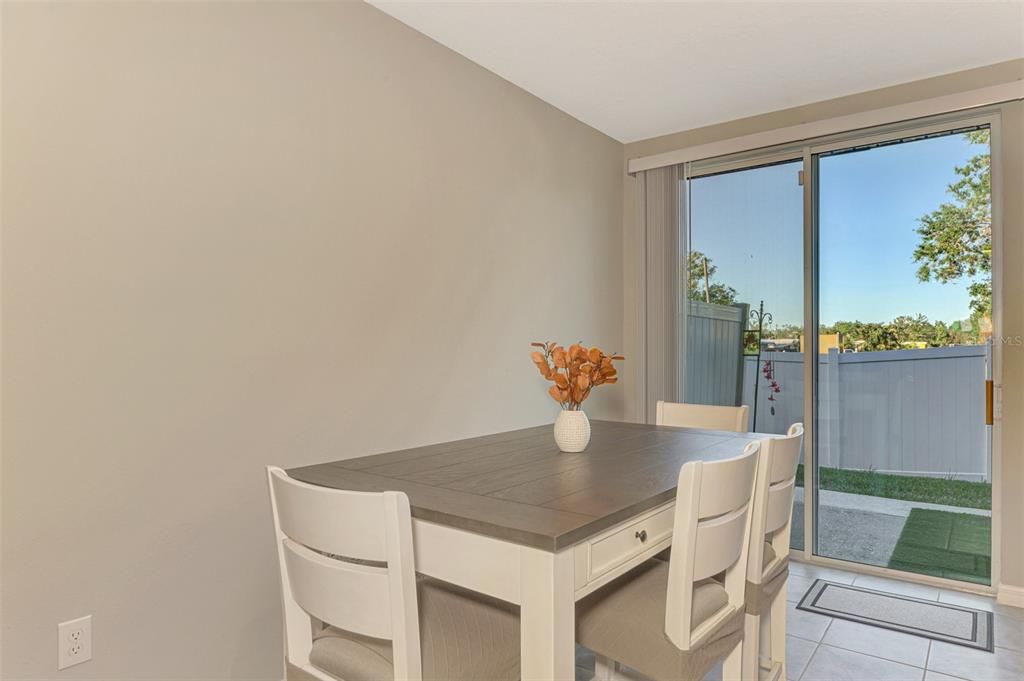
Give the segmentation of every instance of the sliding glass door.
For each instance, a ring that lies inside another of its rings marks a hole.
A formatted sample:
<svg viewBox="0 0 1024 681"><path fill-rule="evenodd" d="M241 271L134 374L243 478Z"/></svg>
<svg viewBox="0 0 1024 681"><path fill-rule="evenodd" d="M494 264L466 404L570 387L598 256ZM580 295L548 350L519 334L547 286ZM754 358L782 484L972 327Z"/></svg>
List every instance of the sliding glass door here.
<svg viewBox="0 0 1024 681"><path fill-rule="evenodd" d="M705 404L750 406L750 430L784 434L791 423L804 420L803 301L803 189L801 183L803 160L799 157L767 165L698 175L689 181L689 248L683 263L685 337L684 402ZM803 548L803 532L793 532L794 547ZM795 527L802 528L802 496L799 500Z"/></svg>
<svg viewBox="0 0 1024 681"><path fill-rule="evenodd" d="M684 243L680 273L683 349L681 400L693 403L750 406L750 430L782 434L794 422L806 423L806 468L799 471L791 542L807 556L857 563L883 569L986 585L992 582L992 382L994 361L993 252L991 116L964 117L842 136L770 152L692 163L684 185Z"/></svg>
<svg viewBox="0 0 1024 681"><path fill-rule="evenodd" d="M816 555L887 568L988 585L991 571L991 442L984 397L991 368L992 311L990 133L987 127L970 128L816 153L818 266L817 275L818 362L816 452Z"/></svg>

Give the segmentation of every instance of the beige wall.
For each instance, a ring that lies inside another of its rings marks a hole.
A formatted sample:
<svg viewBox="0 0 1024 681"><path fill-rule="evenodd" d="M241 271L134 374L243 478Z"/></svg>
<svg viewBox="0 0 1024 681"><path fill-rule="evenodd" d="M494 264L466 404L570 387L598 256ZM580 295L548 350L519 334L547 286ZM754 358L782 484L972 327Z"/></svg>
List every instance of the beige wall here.
<svg viewBox="0 0 1024 681"><path fill-rule="evenodd" d="M555 415L527 359L526 344L535 338L584 339L619 350L629 338L632 253L620 254L634 227L631 180L622 181L623 147L384 15L359 3L2 4L2 356L2 557L3 679L56 678L55 624L86 613L95 616L95 660L60 673L62 679L280 678L280 630L276 575L261 468L268 463L295 465L544 422ZM1020 78L1019 61L627 145L625 158ZM1010 347L1006 357L1005 582L1024 586L1024 550L1013 531L1024 524L1024 460L1017 445L1024 433L1024 349ZM1006 195L1006 335L1024 334L1024 236L1021 232L1024 114L1018 104L1004 123ZM623 415L625 385L593 398L593 416Z"/></svg>
<svg viewBox="0 0 1024 681"><path fill-rule="evenodd" d="M552 421L557 409L528 359L530 340L583 340L621 351L623 306L621 266L622 146L366 5L341 3L3 3L2 231L3 678L56 678L56 622L90 613L94 616L95 660L60 673L62 679L281 679L278 585L262 466L310 463ZM620 384L594 394L592 416L619 417L624 390Z"/></svg>
<svg viewBox="0 0 1024 681"><path fill-rule="evenodd" d="M1019 339L1024 338L1024 226L1024 102L1019 101L1005 108L1002 123L1003 181L1003 298L1002 311L1004 337L1018 340L1003 346L1003 397L1001 430L1002 462L1002 586L1007 585L1016 589L1018 599L1024 598L1024 470L1024 348Z"/></svg>
<svg viewBox="0 0 1024 681"><path fill-rule="evenodd" d="M625 159L634 158L817 120L821 120L1024 79L1024 59L985 67L687 131L625 145ZM1024 589L1024 541L1020 540L1024 523L1024 446L1024 347L1010 343L1003 350L1004 397L1002 430L1003 470L1002 583L1018 589ZM1024 103L1017 102L1005 107L1003 121L1003 219L1004 241L1002 253L1004 278L1003 334L1011 338L1024 337L1024 253ZM636 298L635 269L637 241L635 237L637 228L634 179L626 175L624 199L624 297L627 309ZM624 318L625 352L637 355L632 343L636 333L633 316L627 313ZM627 404L627 418L640 420L636 405ZM627 382L633 375L625 372Z"/></svg>

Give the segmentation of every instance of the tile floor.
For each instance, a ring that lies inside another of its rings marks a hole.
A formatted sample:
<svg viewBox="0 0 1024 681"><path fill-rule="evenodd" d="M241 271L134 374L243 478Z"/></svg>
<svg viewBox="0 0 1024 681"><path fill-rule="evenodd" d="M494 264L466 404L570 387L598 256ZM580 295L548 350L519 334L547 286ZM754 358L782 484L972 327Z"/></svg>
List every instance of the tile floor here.
<svg viewBox="0 0 1024 681"><path fill-rule="evenodd" d="M789 681L1024 681L1024 610L995 603L994 599L828 568L792 563L788 594L789 608L787 647ZM796 604L817 577L926 599L959 604L995 612L996 648L994 654L847 621L796 610ZM593 655L585 649L577 648L577 681L589 681L593 676ZM720 678L720 670L714 670L705 681Z"/></svg>

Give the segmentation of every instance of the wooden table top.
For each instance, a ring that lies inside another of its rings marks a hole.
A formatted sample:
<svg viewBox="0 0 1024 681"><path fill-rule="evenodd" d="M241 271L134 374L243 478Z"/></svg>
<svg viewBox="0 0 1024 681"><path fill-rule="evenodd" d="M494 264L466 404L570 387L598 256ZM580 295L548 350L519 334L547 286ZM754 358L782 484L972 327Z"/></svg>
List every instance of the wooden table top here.
<svg viewBox="0 0 1024 681"><path fill-rule="evenodd" d="M553 441L552 424L458 441L290 469L288 475L314 485L357 491L403 491L409 496L412 517L554 552L580 542L620 522L674 498L680 468L688 461L725 459L739 455L748 441L765 435L691 429L592 420L592 439L586 451L575 454L560 453Z"/></svg>

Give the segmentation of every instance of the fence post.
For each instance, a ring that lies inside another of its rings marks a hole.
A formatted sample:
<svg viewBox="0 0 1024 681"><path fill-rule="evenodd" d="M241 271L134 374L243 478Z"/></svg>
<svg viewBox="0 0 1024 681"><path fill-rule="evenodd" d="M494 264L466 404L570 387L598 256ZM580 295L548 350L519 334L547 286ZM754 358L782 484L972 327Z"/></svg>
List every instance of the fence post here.
<svg viewBox="0 0 1024 681"><path fill-rule="evenodd" d="M840 354L838 348L829 348L825 364L824 389L826 402L824 411L825 415L827 439L827 456L820 457L820 466L841 467L840 437L841 429L840 416L841 412L840 395Z"/></svg>

